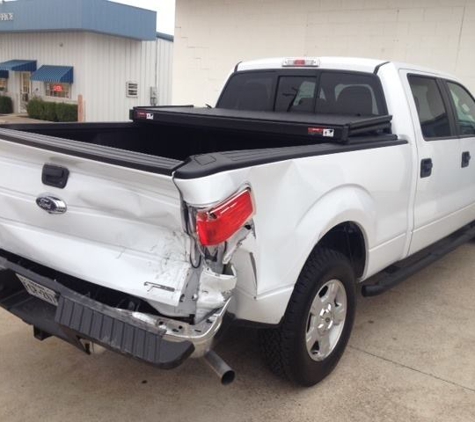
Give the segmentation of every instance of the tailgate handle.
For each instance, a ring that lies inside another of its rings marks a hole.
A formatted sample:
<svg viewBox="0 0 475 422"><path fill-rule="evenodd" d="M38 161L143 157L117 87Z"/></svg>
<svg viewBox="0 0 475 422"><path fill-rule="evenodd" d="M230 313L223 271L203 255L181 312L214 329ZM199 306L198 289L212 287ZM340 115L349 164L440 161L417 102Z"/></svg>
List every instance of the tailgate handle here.
<svg viewBox="0 0 475 422"><path fill-rule="evenodd" d="M67 168L48 164L44 164L42 172L42 183L48 186L56 187L61 189L65 187L67 183L69 175L69 171Z"/></svg>

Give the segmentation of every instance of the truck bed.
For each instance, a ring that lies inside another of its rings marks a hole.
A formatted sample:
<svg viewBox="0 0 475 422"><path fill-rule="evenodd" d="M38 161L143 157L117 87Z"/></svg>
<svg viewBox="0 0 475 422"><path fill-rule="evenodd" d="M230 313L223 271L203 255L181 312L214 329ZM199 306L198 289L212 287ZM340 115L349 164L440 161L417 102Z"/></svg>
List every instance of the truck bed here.
<svg viewBox="0 0 475 422"><path fill-rule="evenodd" d="M131 110L132 122L116 123L66 123L3 125L0 129L0 137L5 140L90 159L161 174L170 175L179 168L183 178L195 177L224 169L230 169L258 163L277 161L294 157L308 156L393 145L398 142L396 136L390 133L391 115L366 117L338 115L319 115L242 111L218 109L198 109L187 107L147 108L139 107Z"/></svg>

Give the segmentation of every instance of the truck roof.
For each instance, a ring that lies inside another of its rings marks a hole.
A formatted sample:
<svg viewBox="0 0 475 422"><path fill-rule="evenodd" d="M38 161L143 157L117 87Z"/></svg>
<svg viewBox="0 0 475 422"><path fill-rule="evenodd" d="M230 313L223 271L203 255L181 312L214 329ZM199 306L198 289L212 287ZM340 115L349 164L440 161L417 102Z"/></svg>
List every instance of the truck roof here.
<svg viewBox="0 0 475 422"><path fill-rule="evenodd" d="M309 63L313 61L318 64L318 68L329 69L334 69L367 72L374 72L377 67L386 64L390 65L397 69L407 69L419 72L432 74L451 79L458 79L454 76L437 70L411 64L378 59L347 57L305 57L286 57L270 58L255 60L241 62L236 65L235 71L259 70L270 69L276 69L285 68L284 61L290 61L295 60L300 61L305 60ZM313 67L299 65L302 67Z"/></svg>

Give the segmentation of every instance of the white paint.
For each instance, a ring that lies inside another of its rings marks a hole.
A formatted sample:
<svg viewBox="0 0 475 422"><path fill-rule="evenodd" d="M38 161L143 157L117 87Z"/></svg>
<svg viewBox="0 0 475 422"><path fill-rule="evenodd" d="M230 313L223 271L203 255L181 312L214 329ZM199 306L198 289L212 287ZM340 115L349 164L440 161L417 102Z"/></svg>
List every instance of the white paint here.
<svg viewBox="0 0 475 422"><path fill-rule="evenodd" d="M162 176L64 155L8 142L2 142L0 160L0 244L11 252L84 280L172 306L177 306L190 270L188 237L182 230L179 195L170 178ZM67 213L60 215L51 215L37 206L35 200L47 188L40 182L43 163L51 163L67 167L71 172L66 189L48 188L67 204ZM170 289L151 289L148 283L157 283Z"/></svg>

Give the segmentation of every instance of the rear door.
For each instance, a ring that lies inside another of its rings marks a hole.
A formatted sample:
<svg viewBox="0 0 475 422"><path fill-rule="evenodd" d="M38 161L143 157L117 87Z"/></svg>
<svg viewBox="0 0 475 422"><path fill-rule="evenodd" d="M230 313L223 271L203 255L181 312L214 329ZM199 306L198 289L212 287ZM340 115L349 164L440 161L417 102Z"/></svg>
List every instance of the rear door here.
<svg viewBox="0 0 475 422"><path fill-rule="evenodd" d="M471 93L463 86L457 82L449 81L443 81L446 85L453 109L457 133L460 139L462 155L461 158L461 173L460 188L463 192L463 197L466 202L466 206L471 207L467 211L475 220L475 214L474 210L475 206L475 101Z"/></svg>
<svg viewBox="0 0 475 422"><path fill-rule="evenodd" d="M466 216L462 215L461 211L467 203L461 188L461 150L460 141L456 132L447 93L441 80L431 74L413 74L403 70L402 79L406 85L414 124L419 165L417 188L414 207L414 230L410 250L411 254L446 236L468 222Z"/></svg>

